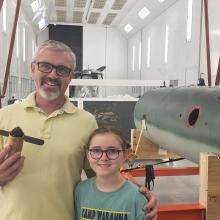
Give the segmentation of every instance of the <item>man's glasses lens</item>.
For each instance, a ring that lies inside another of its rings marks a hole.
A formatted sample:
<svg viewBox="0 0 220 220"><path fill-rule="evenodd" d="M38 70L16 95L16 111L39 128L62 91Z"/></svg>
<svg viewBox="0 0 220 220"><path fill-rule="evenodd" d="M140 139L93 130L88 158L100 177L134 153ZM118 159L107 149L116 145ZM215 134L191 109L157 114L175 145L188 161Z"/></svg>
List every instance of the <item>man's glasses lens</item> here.
<svg viewBox="0 0 220 220"><path fill-rule="evenodd" d="M60 76L66 77L69 76L72 70L69 68L65 66L59 65L60 66L55 66L49 63L45 62L38 62L37 65L38 65L38 69L42 72L47 73L51 73L54 68L56 69L56 73Z"/></svg>
<svg viewBox="0 0 220 220"><path fill-rule="evenodd" d="M122 150L114 149L100 150L102 149L90 149L88 150L92 158L97 160L101 158L103 154L104 153L105 153L108 159L113 160L118 158L119 154Z"/></svg>

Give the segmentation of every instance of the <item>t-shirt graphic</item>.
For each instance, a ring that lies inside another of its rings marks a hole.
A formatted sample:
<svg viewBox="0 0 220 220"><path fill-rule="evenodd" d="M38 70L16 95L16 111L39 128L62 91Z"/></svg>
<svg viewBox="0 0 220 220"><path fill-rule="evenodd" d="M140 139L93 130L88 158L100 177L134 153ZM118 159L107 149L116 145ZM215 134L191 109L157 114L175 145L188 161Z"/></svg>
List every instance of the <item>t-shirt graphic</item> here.
<svg viewBox="0 0 220 220"><path fill-rule="evenodd" d="M81 216L80 220L90 220L94 219L101 220L128 220L128 215L131 213L129 212L121 212L109 210L96 209L84 207L81 207Z"/></svg>

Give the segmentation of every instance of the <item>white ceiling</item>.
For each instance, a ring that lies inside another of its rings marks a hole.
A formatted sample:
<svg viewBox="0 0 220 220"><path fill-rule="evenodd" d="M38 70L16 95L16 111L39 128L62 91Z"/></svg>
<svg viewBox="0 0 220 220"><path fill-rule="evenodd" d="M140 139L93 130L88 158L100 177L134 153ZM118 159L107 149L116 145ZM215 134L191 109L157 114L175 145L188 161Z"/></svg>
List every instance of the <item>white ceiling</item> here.
<svg viewBox="0 0 220 220"><path fill-rule="evenodd" d="M132 35L144 26L145 26L157 17L178 0L165 0L162 4L157 0L38 0L40 7L37 12L33 13L31 7L31 3L35 0L27 0L22 2L22 7L24 11L32 22L36 24L39 21L40 17L45 17L48 23L56 24L60 24L83 25L83 26L90 25L94 25L116 27L127 37ZM143 20L138 17L138 12L145 6L150 10L150 14ZM129 23L133 26L133 30L127 34L124 30L124 26Z"/></svg>

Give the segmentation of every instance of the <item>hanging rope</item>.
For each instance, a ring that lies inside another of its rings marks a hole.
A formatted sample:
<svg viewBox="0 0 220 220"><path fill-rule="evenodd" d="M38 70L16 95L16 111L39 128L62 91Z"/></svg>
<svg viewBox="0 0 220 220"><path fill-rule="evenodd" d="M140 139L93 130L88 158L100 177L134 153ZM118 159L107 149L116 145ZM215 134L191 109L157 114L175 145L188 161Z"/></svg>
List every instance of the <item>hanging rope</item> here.
<svg viewBox="0 0 220 220"><path fill-rule="evenodd" d="M145 122L146 121L142 120L141 130L140 133L136 147L134 155L135 154L136 155L139 148L140 142L144 128L145 128Z"/></svg>
<svg viewBox="0 0 220 220"><path fill-rule="evenodd" d="M137 156L137 152L139 148L140 144L140 142L142 135L143 131L145 128L145 120L142 120L142 124L140 133L138 139L136 146L135 151L132 151L128 156L127 162L129 167L131 167L129 168L133 167L134 164L136 160Z"/></svg>

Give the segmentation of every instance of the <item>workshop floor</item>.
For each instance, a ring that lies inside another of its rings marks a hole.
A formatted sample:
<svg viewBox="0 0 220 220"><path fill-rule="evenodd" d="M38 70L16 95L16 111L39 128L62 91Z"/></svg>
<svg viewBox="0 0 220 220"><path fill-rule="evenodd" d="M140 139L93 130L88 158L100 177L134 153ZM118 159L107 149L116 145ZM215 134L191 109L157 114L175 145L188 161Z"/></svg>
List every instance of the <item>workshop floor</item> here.
<svg viewBox="0 0 220 220"><path fill-rule="evenodd" d="M192 175L190 176L156 176L155 179L154 183L154 187L152 191L153 193L157 198L159 204L179 204L194 203L198 203L199 199L199 176L197 175ZM161 167L187 167L198 166L198 165L185 159L180 161L165 164L157 165L154 166L155 168L160 166ZM137 181L142 185L146 184L145 183L145 178L143 177L136 177ZM151 161L147 160L149 161L138 161L141 165L144 164L152 164L160 161Z"/></svg>

